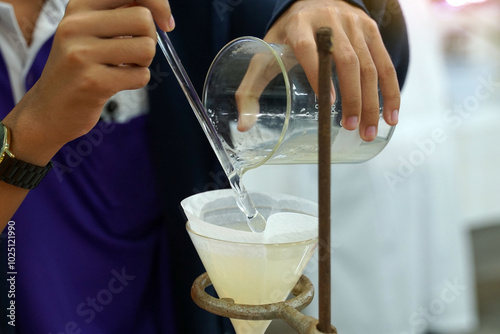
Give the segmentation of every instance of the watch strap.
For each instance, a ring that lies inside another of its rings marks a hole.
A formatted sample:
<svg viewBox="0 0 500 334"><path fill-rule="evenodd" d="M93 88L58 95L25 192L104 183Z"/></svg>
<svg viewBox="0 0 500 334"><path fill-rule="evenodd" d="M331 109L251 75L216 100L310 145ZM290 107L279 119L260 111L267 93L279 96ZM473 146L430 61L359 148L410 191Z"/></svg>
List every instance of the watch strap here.
<svg viewBox="0 0 500 334"><path fill-rule="evenodd" d="M0 180L9 184L26 189L32 189L36 187L47 173L52 169L52 162L50 162L44 167L37 166L11 157L6 154L3 159L0 165Z"/></svg>

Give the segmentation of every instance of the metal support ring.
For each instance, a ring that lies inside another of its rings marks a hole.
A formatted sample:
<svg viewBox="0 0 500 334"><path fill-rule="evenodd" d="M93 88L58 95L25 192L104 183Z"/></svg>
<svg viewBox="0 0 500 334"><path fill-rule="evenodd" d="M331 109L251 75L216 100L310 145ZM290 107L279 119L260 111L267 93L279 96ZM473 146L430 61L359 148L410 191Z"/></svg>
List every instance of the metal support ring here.
<svg viewBox="0 0 500 334"><path fill-rule="evenodd" d="M279 318L282 312L284 307L291 307L296 310L301 311L311 303L314 296L314 288L311 282L306 276L302 275L292 291L295 297L287 301L269 304L255 305L235 304L234 300L229 298L218 299L211 296L205 292L206 288L212 284L206 272L195 280L191 289L191 294L192 298L198 306L212 313L222 316L236 319L249 320L269 320Z"/></svg>

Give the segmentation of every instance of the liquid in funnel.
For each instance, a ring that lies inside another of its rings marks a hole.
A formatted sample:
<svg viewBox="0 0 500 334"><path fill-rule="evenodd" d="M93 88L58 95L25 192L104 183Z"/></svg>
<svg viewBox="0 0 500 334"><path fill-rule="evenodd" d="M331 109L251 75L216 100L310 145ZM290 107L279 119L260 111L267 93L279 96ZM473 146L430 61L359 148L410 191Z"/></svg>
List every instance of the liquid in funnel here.
<svg viewBox="0 0 500 334"><path fill-rule="evenodd" d="M310 214L315 206L300 200L290 201L291 196L286 196L286 200L278 200L274 197L261 196L257 193L252 195L260 212L268 219L268 225L263 233L251 233L245 220L241 218L241 212L234 204L234 199L230 198L234 207L227 207L224 199L213 199L212 206L205 206L204 213L197 217L193 216L193 212L186 212L189 220L187 230L217 293L220 298L231 298L238 304L259 305L284 301L288 296L300 277L304 268L313 254L317 244L317 219ZM237 334L263 334L271 321L259 321L231 319ZM270 205L286 204L288 207L263 207L258 205L259 200L267 199L271 200ZM228 191L215 191L209 193L223 193ZM300 207L308 207L303 212ZM182 204L186 211L186 202ZM203 196L203 193L194 196Z"/></svg>

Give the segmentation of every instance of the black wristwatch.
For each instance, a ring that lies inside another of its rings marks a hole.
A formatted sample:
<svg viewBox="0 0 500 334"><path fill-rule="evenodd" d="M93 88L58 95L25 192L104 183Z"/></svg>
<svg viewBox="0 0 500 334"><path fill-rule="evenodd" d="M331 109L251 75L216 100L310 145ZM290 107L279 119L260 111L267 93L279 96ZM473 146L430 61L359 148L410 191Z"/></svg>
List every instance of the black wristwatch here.
<svg viewBox="0 0 500 334"><path fill-rule="evenodd" d="M49 162L47 166L43 167L38 166L16 159L14 154L10 150L10 133L8 128L2 123L0 123L0 180L9 184L26 189L32 189L36 187L47 173L52 169L52 162Z"/></svg>

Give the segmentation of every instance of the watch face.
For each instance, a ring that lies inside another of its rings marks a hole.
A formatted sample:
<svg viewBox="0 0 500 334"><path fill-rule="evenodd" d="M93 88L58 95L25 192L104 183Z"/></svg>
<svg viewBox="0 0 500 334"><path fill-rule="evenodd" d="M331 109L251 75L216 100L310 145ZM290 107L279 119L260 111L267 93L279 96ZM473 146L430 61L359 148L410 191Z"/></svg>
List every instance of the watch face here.
<svg viewBox="0 0 500 334"><path fill-rule="evenodd" d="M5 155L5 147L7 143L6 133L4 125L0 123L0 163L2 162Z"/></svg>

